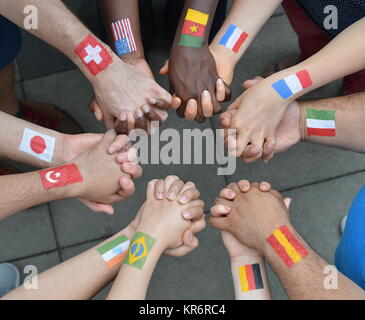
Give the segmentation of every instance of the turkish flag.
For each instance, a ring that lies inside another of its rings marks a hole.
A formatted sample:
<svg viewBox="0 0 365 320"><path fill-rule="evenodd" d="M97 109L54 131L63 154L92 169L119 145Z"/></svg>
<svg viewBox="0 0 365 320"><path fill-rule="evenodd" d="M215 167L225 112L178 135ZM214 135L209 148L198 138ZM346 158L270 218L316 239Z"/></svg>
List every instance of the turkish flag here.
<svg viewBox="0 0 365 320"><path fill-rule="evenodd" d="M105 69L111 64L113 60L106 48L102 44L98 42L94 36L89 35L76 47L75 52L80 58L85 65L94 76L96 75Z"/></svg>
<svg viewBox="0 0 365 320"><path fill-rule="evenodd" d="M80 183L84 181L77 166L73 163L55 168L48 169L39 171L40 176L44 187L44 189L48 189L52 188L61 187L76 183Z"/></svg>

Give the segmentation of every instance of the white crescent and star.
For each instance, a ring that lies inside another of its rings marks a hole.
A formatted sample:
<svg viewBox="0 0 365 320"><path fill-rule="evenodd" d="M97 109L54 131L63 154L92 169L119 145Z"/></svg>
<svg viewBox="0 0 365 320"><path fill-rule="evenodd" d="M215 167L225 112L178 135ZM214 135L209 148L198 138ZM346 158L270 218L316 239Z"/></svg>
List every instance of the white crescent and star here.
<svg viewBox="0 0 365 320"><path fill-rule="evenodd" d="M51 176L54 172L55 171L50 171L48 172L47 172L45 176L46 178L49 182L54 184L54 183L58 182L58 180L52 179ZM58 178L62 175L61 174L60 172L56 172L55 175L56 178Z"/></svg>

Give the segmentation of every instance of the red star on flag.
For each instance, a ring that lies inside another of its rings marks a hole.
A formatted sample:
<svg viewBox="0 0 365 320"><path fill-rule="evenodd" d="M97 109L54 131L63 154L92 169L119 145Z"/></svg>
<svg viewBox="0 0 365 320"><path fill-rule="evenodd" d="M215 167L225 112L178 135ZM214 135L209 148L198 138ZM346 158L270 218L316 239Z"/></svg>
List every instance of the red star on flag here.
<svg viewBox="0 0 365 320"><path fill-rule="evenodd" d="M93 75L96 75L107 68L112 62L112 58L108 52L106 48L105 48L91 35L89 35L79 44L75 50L75 52Z"/></svg>
<svg viewBox="0 0 365 320"><path fill-rule="evenodd" d="M47 189L66 186L71 184L84 182L77 165L73 163L55 168L48 169L39 171L44 188Z"/></svg>

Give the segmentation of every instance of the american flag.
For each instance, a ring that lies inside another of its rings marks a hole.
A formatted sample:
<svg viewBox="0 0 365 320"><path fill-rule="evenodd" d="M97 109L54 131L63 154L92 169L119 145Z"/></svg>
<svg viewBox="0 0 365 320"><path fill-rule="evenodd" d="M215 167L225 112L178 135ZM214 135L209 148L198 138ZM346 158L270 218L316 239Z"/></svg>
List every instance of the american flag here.
<svg viewBox="0 0 365 320"><path fill-rule="evenodd" d="M129 18L125 18L112 23L112 29L115 42L116 49L118 54L121 55L137 51L135 40L133 35Z"/></svg>

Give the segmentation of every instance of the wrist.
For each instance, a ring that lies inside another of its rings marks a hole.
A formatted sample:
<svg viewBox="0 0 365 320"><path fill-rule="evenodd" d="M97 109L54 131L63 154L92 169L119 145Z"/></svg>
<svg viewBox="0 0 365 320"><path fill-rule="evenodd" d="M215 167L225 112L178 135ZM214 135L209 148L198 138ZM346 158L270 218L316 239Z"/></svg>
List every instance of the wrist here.
<svg viewBox="0 0 365 320"><path fill-rule="evenodd" d="M300 121L299 121L301 141L308 141L307 131L306 122L306 110L303 103L302 102L298 102L300 113Z"/></svg>

